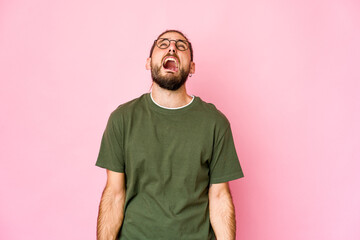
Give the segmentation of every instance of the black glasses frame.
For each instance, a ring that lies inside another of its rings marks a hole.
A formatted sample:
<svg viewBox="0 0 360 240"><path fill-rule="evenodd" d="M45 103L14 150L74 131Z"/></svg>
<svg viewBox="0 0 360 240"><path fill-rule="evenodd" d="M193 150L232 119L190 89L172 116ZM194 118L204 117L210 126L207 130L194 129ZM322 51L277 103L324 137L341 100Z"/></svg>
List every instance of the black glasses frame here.
<svg viewBox="0 0 360 240"><path fill-rule="evenodd" d="M191 43L185 40L177 39L179 40L172 40L165 38L159 38L155 40L156 46L161 49L165 49L169 47L171 43L171 41L174 41L175 43L176 48L180 51L185 51L189 49L190 44ZM166 47L160 47L158 43L159 40L167 40L168 43ZM186 49L181 49L178 47L178 43L180 43L178 42L185 43Z"/></svg>

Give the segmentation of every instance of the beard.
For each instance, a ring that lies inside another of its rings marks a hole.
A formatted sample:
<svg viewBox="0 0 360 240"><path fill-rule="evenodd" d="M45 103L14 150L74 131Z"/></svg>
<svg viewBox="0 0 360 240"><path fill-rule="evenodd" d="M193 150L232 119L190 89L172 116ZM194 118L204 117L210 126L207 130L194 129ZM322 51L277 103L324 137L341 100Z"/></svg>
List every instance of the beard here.
<svg viewBox="0 0 360 240"><path fill-rule="evenodd" d="M177 76L172 75L174 74L167 74L171 76L162 76L160 72L160 70L161 70L159 66L152 66L151 71L151 75L154 82L156 83L162 88L173 91L177 90L183 85L184 85L188 77L190 69L190 67L186 69L180 69L179 71L179 75Z"/></svg>

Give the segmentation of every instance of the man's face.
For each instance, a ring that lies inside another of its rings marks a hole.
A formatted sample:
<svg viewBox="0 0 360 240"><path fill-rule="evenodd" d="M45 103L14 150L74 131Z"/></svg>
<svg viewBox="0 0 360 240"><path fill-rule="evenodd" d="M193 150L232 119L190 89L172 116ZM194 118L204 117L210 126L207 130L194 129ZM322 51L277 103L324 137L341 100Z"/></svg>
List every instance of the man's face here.
<svg viewBox="0 0 360 240"><path fill-rule="evenodd" d="M147 69L151 69L151 73L153 81L157 83L161 87L168 90L176 90L183 86L187 79L189 73L194 73L195 67L194 63L191 60L190 50L180 51L176 46L174 41L170 41L170 46L166 48L162 49L155 45L151 58L147 59ZM159 38L165 38L171 40L186 40L182 35L175 32L169 32L164 34Z"/></svg>

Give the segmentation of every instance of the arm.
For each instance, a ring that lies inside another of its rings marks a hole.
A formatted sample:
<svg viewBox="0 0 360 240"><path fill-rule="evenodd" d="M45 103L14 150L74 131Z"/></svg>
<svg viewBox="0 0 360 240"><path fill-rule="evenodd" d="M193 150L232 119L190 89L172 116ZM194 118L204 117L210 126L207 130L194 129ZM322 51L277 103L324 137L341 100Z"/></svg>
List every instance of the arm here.
<svg viewBox="0 0 360 240"><path fill-rule="evenodd" d="M229 187L227 182L223 183L211 184L209 190L209 204L210 220L211 224L216 236L217 240L235 240L236 227L235 218L235 213L231 195Z"/></svg>
<svg viewBox="0 0 360 240"><path fill-rule="evenodd" d="M124 215L125 193L125 173L119 173L107 170L107 182L101 198L97 222L97 240L111 240L115 239L122 224L123 219Z"/></svg>

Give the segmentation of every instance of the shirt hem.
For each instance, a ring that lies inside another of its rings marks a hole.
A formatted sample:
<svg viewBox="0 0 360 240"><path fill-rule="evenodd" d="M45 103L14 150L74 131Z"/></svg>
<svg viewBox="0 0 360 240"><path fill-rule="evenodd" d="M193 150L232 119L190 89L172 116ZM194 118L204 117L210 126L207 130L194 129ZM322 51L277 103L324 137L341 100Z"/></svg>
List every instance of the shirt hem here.
<svg viewBox="0 0 360 240"><path fill-rule="evenodd" d="M111 167L97 163L96 162L95 166L109 170L115 172L121 173L125 173L124 169L120 169Z"/></svg>
<svg viewBox="0 0 360 240"><path fill-rule="evenodd" d="M222 183L238 179L244 177L244 174L242 172L238 172L227 176L216 178L210 179L210 184Z"/></svg>

